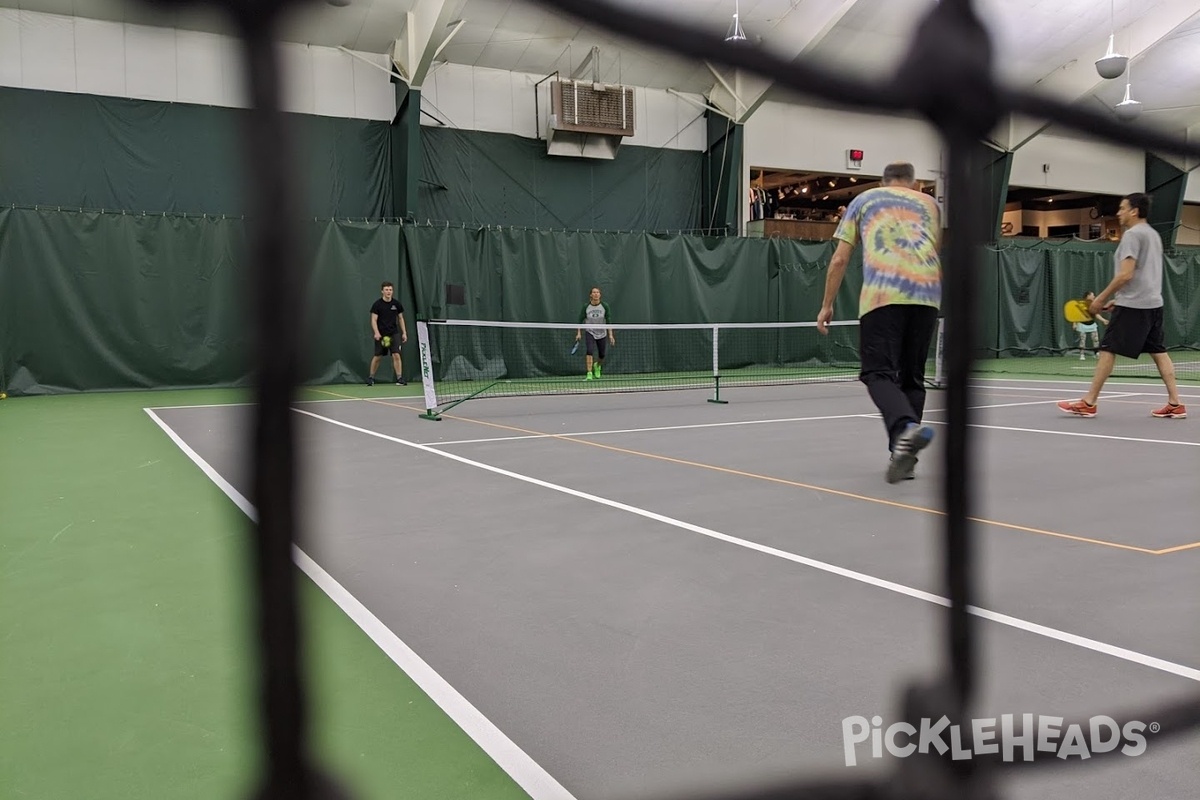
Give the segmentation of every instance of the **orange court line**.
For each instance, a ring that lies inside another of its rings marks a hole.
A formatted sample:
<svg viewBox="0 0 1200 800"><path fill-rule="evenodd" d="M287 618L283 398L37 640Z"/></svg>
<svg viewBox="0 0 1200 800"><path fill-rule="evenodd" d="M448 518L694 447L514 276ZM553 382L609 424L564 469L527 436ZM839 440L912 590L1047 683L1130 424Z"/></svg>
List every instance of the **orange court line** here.
<svg viewBox="0 0 1200 800"><path fill-rule="evenodd" d="M1152 552L1156 555L1163 555L1196 549L1200 549L1200 542L1194 542L1192 543L1155 551Z"/></svg>
<svg viewBox="0 0 1200 800"><path fill-rule="evenodd" d="M616 452L658 460L786 485L892 507L945 517L945 512L937 510L815 485L718 466L608 445L576 438L570 435L546 433L504 424L448 415L442 415L448 418L505 430L573 442ZM970 521L1019 531L1131 551L1149 555L1158 555L1175 550L1160 551L1114 542L1107 541L987 519L971 517Z"/></svg>

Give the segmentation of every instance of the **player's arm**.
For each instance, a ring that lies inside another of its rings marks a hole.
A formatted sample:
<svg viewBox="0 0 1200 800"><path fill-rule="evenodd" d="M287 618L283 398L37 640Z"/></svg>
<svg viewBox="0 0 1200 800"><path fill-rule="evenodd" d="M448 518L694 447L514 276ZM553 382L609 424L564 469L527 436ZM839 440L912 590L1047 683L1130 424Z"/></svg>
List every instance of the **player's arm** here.
<svg viewBox="0 0 1200 800"><path fill-rule="evenodd" d="M377 340L381 339L381 335L377 328L378 316L376 313L372 312L370 316L371 325L374 337Z"/></svg>
<svg viewBox="0 0 1200 800"><path fill-rule="evenodd" d="M604 302L605 316L605 321L611 324L613 321L610 308L608 304ZM615 345L615 337L612 328L608 328L608 336L611 344Z"/></svg>
<svg viewBox="0 0 1200 800"><path fill-rule="evenodd" d="M402 343L407 342L407 331L403 308L401 307L398 314L398 320L402 338Z"/></svg>
<svg viewBox="0 0 1200 800"><path fill-rule="evenodd" d="M834 301L842 283L849 261L854 246L843 240L839 240L838 245L830 262L827 272L824 295L820 312L817 320L819 333L827 333L826 324L832 320Z"/></svg>
<svg viewBox="0 0 1200 800"><path fill-rule="evenodd" d="M1093 306L1102 308L1108 305L1115 294L1133 279L1137 261L1132 256L1128 256L1120 262L1117 273L1107 287L1093 301Z"/></svg>

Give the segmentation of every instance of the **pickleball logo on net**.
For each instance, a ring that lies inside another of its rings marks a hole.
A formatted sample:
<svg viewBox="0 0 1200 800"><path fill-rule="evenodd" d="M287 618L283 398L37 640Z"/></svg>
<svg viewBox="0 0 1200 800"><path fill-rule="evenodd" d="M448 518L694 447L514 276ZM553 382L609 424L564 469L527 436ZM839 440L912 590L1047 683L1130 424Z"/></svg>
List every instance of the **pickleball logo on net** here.
<svg viewBox="0 0 1200 800"><path fill-rule="evenodd" d="M1072 723L1065 726L1063 717L1023 714L1019 719L1009 713L997 719L973 719L967 728L950 722L945 715L939 719L922 719L917 727L905 721L895 722L885 727L881 717L850 716L842 720L843 742L846 766L856 766L861 758L884 758L884 752L898 758L921 754L949 754L953 760L968 760L977 755L1001 755L1006 763L1019 760L1033 761L1037 753L1051 754L1062 760L1088 760L1093 754L1110 752L1119 748L1125 756L1138 756L1146 751L1146 733L1158 733L1159 723L1128 722L1122 727L1115 719L1102 715L1091 717L1086 724Z"/></svg>

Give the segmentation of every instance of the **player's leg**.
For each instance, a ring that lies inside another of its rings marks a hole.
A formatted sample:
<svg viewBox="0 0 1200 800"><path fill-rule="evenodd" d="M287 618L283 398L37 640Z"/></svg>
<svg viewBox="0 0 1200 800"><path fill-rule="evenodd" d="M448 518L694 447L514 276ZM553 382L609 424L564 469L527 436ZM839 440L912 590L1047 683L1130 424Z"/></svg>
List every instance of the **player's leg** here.
<svg viewBox="0 0 1200 800"><path fill-rule="evenodd" d="M1166 406L1152 411L1152 415L1159 418L1186 418L1186 410L1180 401L1173 362L1166 350L1163 326L1163 309L1159 308L1148 312L1151 320L1147 337L1143 350L1153 359L1168 392L1168 402Z"/></svg>
<svg viewBox="0 0 1200 800"><path fill-rule="evenodd" d="M593 373L595 378L600 378L606 353L607 342L606 338L595 339L595 344L597 351L597 357L594 361L593 368Z"/></svg>
<svg viewBox="0 0 1200 800"><path fill-rule="evenodd" d="M373 385L375 380L375 375L378 369L382 357L384 353L384 349L381 344L377 339L374 343L374 353L369 366L369 375L367 381L367 385Z"/></svg>
<svg viewBox="0 0 1200 800"><path fill-rule="evenodd" d="M406 386L407 382L403 376L402 361L398 343L397 343L391 355L396 384Z"/></svg>
<svg viewBox="0 0 1200 800"><path fill-rule="evenodd" d="M1139 309L1118 307L1113 310L1110 322L1100 343L1097 363L1089 389L1080 400L1061 401L1056 405L1065 413L1080 416L1091 417L1096 416L1098 397L1114 368L1116 355L1121 355L1136 359L1146 339L1147 320L1139 314Z"/></svg>
<svg viewBox="0 0 1200 800"><path fill-rule="evenodd" d="M585 380L594 380L594 375L593 369L594 365L594 357L596 353L596 340L590 333L585 332L584 336L585 340L586 350L585 362L586 366Z"/></svg>
<svg viewBox="0 0 1200 800"><path fill-rule="evenodd" d="M911 407L917 423L922 420L926 399L925 372L929 356L929 352L937 326L938 309L930 306L914 306L903 307L908 318L903 337L901 356L901 387Z"/></svg>
<svg viewBox="0 0 1200 800"><path fill-rule="evenodd" d="M894 483L909 476L916 461L916 454L932 437L932 430L918 426L919 418L901 384L901 380L907 311L903 306L885 306L865 314L860 321L860 380L866 385L869 395L881 414L892 453L887 472L887 480Z"/></svg>

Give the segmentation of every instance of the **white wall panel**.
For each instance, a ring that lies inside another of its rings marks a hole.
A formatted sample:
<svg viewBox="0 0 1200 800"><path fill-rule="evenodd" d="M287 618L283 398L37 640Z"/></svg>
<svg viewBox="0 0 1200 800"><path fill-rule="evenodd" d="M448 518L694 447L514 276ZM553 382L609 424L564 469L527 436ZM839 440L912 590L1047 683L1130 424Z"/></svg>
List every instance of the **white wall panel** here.
<svg viewBox="0 0 1200 800"><path fill-rule="evenodd" d="M515 127L512 79L512 74L506 71L486 69L478 69L474 71L472 89L473 93L474 121L473 127L478 130L505 133L512 133Z"/></svg>
<svg viewBox="0 0 1200 800"><path fill-rule="evenodd" d="M19 17L21 71L21 85L25 88L72 92L76 90L75 66L74 26L70 17L41 14L21 10Z"/></svg>
<svg viewBox="0 0 1200 800"><path fill-rule="evenodd" d="M386 69L391 66L388 57L383 55L368 55L364 57L384 68L380 69L357 58L352 58L355 102L355 118L390 122L394 118L396 109L395 96L395 88Z"/></svg>
<svg viewBox="0 0 1200 800"><path fill-rule="evenodd" d="M355 116L355 107L353 86L354 72L350 57L338 51L324 48L311 48L313 63L314 89L314 109L317 114L349 118Z"/></svg>
<svg viewBox="0 0 1200 800"><path fill-rule="evenodd" d="M235 70L235 64L226 65L224 58L223 38L213 34L179 30L176 39L176 58L177 102L216 106L227 105L223 76L225 69Z"/></svg>
<svg viewBox="0 0 1200 800"><path fill-rule="evenodd" d="M887 163L899 160L912 162L919 179L934 179L940 167L940 142L934 130L920 121L892 117L766 102L745 124L746 162L751 167L806 170L853 174L846 166L846 150L853 148L863 149L865 157L860 173L879 176Z"/></svg>
<svg viewBox="0 0 1200 800"><path fill-rule="evenodd" d="M539 96L544 96L544 100L535 98L535 84L540 78L524 73L509 73L513 112L512 133L529 138L536 138L538 131L537 115L549 98L548 92L544 91L549 82L538 87Z"/></svg>
<svg viewBox="0 0 1200 800"><path fill-rule="evenodd" d="M1014 154L1010 186L1046 187L1071 191L1081 191L1120 195L1142 191L1145 184L1145 154L1141 151L1079 139L1042 135L1032 140Z"/></svg>
<svg viewBox="0 0 1200 800"><path fill-rule="evenodd" d="M277 46L281 62L283 106L289 112L308 114L314 114L316 109L315 90L316 80L315 76L314 59L310 48L304 44L284 43Z"/></svg>
<svg viewBox="0 0 1200 800"><path fill-rule="evenodd" d="M159 101L174 102L178 95L175 31L147 26L125 24L125 49L126 90L129 97Z"/></svg>
<svg viewBox="0 0 1200 800"><path fill-rule="evenodd" d="M126 92L126 74L124 58L124 27L107 22L79 18L75 20L74 33L76 91L100 95L123 96Z"/></svg>
<svg viewBox="0 0 1200 800"><path fill-rule="evenodd" d="M432 82L436 84L436 101L430 110L450 127L470 130L474 128L474 108L473 67L454 64L447 64L435 72ZM430 81L426 80L425 85L429 85Z"/></svg>
<svg viewBox="0 0 1200 800"><path fill-rule="evenodd" d="M1185 192L1185 202L1200 203L1200 168L1199 168L1188 173L1187 182Z"/></svg>
<svg viewBox="0 0 1200 800"><path fill-rule="evenodd" d="M22 86L21 49L20 12L14 9L0 8L0 85L9 86Z"/></svg>

